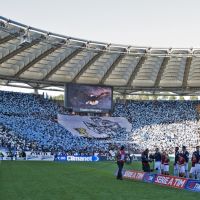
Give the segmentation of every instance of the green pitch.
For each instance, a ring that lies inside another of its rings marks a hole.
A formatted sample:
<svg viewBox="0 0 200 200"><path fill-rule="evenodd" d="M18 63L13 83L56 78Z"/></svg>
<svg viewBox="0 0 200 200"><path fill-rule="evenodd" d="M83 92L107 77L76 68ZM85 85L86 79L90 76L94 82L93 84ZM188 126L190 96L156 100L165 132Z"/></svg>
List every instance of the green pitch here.
<svg viewBox="0 0 200 200"><path fill-rule="evenodd" d="M129 180L116 180L114 176L114 172L116 169L116 164L113 162L100 162L94 163L78 162L58 163L54 162L20 161L3 161L0 165L0 199L3 200L75 200L116 200L120 199L125 200L131 199L138 200L195 200L200 198L200 194L198 193L189 192L171 188L164 187L147 183ZM125 165L125 169L140 169L140 163L134 163L131 165Z"/></svg>

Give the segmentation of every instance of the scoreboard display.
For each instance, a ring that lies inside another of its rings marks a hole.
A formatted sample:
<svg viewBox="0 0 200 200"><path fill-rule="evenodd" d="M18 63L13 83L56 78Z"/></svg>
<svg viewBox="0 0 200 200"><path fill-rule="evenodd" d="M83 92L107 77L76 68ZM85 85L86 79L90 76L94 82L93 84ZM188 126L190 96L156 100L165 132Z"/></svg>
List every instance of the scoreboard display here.
<svg viewBox="0 0 200 200"><path fill-rule="evenodd" d="M104 113L108 112L112 109L113 89L112 87L108 86L91 85L75 84L68 84L67 86L66 84L67 96L67 107L73 109L73 111L78 112L89 112Z"/></svg>

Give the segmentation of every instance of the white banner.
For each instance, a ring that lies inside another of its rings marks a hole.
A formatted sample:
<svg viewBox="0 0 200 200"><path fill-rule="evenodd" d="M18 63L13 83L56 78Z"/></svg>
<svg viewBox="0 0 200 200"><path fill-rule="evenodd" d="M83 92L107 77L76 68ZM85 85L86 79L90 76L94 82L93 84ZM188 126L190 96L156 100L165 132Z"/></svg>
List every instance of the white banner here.
<svg viewBox="0 0 200 200"><path fill-rule="evenodd" d="M58 121L62 126L73 134L79 136L90 137L101 138L105 138L110 137L118 131L124 128L127 132L131 132L132 126L128 121L126 118L120 117L101 117L81 116L75 116L63 115L59 114L58 117Z"/></svg>

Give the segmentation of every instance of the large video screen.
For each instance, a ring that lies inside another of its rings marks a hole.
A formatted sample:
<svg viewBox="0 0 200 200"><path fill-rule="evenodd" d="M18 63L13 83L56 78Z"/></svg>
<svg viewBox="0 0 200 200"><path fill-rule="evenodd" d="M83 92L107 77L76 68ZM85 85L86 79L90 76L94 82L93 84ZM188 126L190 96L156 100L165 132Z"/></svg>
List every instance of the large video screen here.
<svg viewBox="0 0 200 200"><path fill-rule="evenodd" d="M67 107L73 109L73 111L78 112L101 112L99 113L105 112L109 112L112 108L112 96L113 92L112 87L106 86L83 85L81 85L83 84L68 84L67 87Z"/></svg>

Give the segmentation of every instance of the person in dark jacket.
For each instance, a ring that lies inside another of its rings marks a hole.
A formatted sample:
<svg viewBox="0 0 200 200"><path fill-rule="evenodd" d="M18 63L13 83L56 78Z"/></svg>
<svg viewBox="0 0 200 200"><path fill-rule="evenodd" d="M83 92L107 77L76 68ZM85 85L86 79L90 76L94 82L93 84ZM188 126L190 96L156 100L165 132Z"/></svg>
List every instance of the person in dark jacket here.
<svg viewBox="0 0 200 200"><path fill-rule="evenodd" d="M161 174L161 154L158 147L157 149L156 147L155 154L154 153L153 157L155 161L154 168L158 174Z"/></svg>
<svg viewBox="0 0 200 200"><path fill-rule="evenodd" d="M125 147L123 146L121 146L120 150L118 152L116 158L117 156L117 162L118 168L117 179L119 180L123 180L122 176L122 172L125 160L125 149L124 151Z"/></svg>
<svg viewBox="0 0 200 200"><path fill-rule="evenodd" d="M179 151L179 147L175 147L175 153L174 157L175 155L174 168L174 176L178 176L179 174L178 165L178 161L180 152Z"/></svg>
<svg viewBox="0 0 200 200"><path fill-rule="evenodd" d="M149 157L148 153L149 155L149 150L148 149L144 149L146 150L142 152L141 157L142 164L142 168L144 172L148 172L152 171L150 170L150 166L149 162L150 162Z"/></svg>
<svg viewBox="0 0 200 200"><path fill-rule="evenodd" d="M200 149L199 151L200 147L198 146L196 146L196 151L193 152L193 154L196 158L195 168L196 172L196 176L198 180L199 179L200 181Z"/></svg>
<svg viewBox="0 0 200 200"><path fill-rule="evenodd" d="M182 149L183 158L185 159L185 174L186 178L189 178L188 168L189 158L189 153L186 148L186 146L183 146Z"/></svg>

